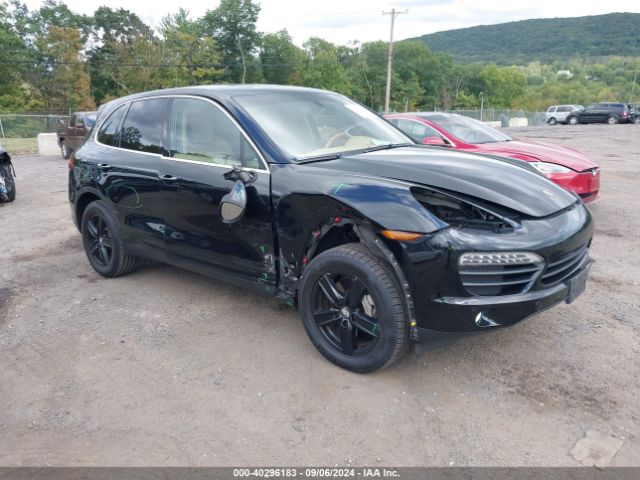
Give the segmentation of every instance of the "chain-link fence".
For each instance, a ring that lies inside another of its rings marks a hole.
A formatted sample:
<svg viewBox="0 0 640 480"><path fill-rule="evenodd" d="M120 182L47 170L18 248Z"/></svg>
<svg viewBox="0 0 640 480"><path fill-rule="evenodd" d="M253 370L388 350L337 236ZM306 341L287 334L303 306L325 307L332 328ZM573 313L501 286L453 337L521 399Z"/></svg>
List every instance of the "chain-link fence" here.
<svg viewBox="0 0 640 480"><path fill-rule="evenodd" d="M66 122L68 117L64 115L55 115L49 114L45 115L25 114L0 114L0 138L35 138L40 133L51 133L56 131L60 122Z"/></svg>
<svg viewBox="0 0 640 480"><path fill-rule="evenodd" d="M445 110L449 113L454 113L470 117L485 122L500 122L500 127L517 126L526 126L523 121L516 119L527 119L526 125L531 126L545 125L545 112L536 112L513 109L499 109L487 108L485 109L457 110Z"/></svg>

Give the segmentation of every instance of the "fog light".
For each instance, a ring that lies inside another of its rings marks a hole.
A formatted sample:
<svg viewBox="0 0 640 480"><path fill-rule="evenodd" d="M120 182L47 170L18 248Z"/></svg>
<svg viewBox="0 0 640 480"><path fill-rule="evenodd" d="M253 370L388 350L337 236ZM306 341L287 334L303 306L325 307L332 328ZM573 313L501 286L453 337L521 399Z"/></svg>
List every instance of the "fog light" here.
<svg viewBox="0 0 640 480"><path fill-rule="evenodd" d="M544 258L534 253L528 252L475 252L463 254L459 259L459 264L462 265L518 265L542 263Z"/></svg>

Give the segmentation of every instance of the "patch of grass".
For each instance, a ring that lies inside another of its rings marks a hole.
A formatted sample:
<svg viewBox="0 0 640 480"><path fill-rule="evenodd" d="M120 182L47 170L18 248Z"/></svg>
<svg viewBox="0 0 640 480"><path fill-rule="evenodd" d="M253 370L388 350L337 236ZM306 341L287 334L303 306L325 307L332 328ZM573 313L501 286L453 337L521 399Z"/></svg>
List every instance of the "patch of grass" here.
<svg viewBox="0 0 640 480"><path fill-rule="evenodd" d="M37 138L0 138L0 144L10 155L30 153L38 153Z"/></svg>

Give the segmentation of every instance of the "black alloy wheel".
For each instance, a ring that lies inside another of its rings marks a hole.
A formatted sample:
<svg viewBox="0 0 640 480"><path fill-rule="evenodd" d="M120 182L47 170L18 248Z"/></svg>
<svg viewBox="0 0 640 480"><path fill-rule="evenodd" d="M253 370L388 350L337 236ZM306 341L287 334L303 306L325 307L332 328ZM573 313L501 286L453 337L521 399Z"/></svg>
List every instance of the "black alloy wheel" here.
<svg viewBox="0 0 640 480"><path fill-rule="evenodd" d="M88 219L87 224L87 233L89 245L89 253L91 257L91 262L95 263L104 268L108 267L112 260L113 254L113 242L110 231L103 218L98 214Z"/></svg>
<svg viewBox="0 0 640 480"><path fill-rule="evenodd" d="M356 276L343 276L325 273L318 280L314 288L313 297L314 308L313 315L317 327L328 343L336 350L348 355L364 355L372 349L379 337L381 328L380 323L376 316L376 308L372 298L364 283Z"/></svg>
<svg viewBox="0 0 640 480"><path fill-rule="evenodd" d="M361 244L354 243L340 246L322 252L309 263L302 276L298 299L299 308L305 329L314 346L330 361L343 368L360 373L367 373L390 366L405 353L409 344L409 327L403 299L403 294L395 275L387 263Z"/></svg>
<svg viewBox="0 0 640 480"><path fill-rule="evenodd" d="M137 263L137 257L126 255L124 244L119 233L117 224L111 212L104 202L97 200L88 205L82 216L81 229L85 252L93 268L100 274L106 277L117 277L128 273L134 269Z"/></svg>

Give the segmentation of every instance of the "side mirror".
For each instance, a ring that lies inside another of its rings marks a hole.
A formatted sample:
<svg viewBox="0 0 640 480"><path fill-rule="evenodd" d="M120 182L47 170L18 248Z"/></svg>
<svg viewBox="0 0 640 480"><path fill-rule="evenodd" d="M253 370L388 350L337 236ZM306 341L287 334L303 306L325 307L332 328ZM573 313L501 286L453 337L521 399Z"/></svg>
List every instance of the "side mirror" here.
<svg viewBox="0 0 640 480"><path fill-rule="evenodd" d="M437 136L434 136L430 137L426 137L422 139L422 144L427 145L443 146L447 146L447 144L441 137Z"/></svg>
<svg viewBox="0 0 640 480"><path fill-rule="evenodd" d="M245 185L242 180L237 180L230 192L222 197L220 205L220 215L224 223L234 223L240 220L245 214L247 203L247 194Z"/></svg>
<svg viewBox="0 0 640 480"><path fill-rule="evenodd" d="M241 166L234 165L232 170L224 174L224 178L228 180L240 180L246 185L253 183L257 178L256 173L248 170L243 169Z"/></svg>

